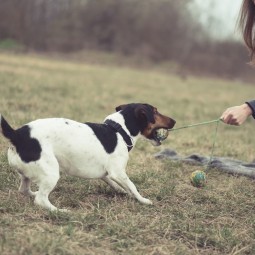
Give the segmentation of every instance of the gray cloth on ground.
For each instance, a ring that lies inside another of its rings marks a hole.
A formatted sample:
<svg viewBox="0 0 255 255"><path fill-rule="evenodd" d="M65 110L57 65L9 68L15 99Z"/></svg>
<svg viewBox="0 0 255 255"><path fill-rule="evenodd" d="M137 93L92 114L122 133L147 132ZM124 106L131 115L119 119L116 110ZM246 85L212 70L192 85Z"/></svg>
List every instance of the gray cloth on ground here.
<svg viewBox="0 0 255 255"><path fill-rule="evenodd" d="M194 154L184 157L186 156L181 156L177 154L177 152L173 150L168 148L161 151L155 154L155 158L160 159L168 159L170 160L182 162L193 165L199 165L212 168L215 168L231 174L234 174L247 176L255 179L255 159L253 162L249 163L238 160L225 157L212 157L209 167L208 164L211 158L208 156L203 156L198 154Z"/></svg>

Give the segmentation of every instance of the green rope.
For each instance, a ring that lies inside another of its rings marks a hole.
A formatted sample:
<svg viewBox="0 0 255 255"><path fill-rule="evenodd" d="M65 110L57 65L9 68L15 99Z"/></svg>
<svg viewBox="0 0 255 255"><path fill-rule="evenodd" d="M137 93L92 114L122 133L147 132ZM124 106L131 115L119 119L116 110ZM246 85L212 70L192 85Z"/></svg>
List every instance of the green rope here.
<svg viewBox="0 0 255 255"><path fill-rule="evenodd" d="M187 128L203 125L207 125L209 124L216 123L215 133L214 134L212 147L210 157L207 165L205 169L205 172L209 170L211 162L213 158L213 155L216 141L218 130L219 122L223 120L219 119L216 119L214 120L208 121L195 124L188 125L181 127L168 130L171 131L175 131Z"/></svg>
<svg viewBox="0 0 255 255"><path fill-rule="evenodd" d="M214 120L209 121L193 124L184 126L177 128L169 129L169 131L176 131L182 129L193 127L202 125L206 125L217 122L221 121L221 119L216 119Z"/></svg>
<svg viewBox="0 0 255 255"><path fill-rule="evenodd" d="M221 120L222 119L218 119L216 126L214 135L213 140L213 144L212 146L210 158L207 165L205 169L205 172L209 170L211 162L213 158L213 155L216 141L218 130L219 123Z"/></svg>

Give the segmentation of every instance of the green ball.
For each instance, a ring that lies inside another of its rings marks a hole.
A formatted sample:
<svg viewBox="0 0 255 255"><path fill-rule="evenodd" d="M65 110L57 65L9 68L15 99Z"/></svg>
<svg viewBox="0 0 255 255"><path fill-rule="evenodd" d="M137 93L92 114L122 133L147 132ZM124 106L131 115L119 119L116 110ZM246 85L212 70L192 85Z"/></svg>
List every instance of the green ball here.
<svg viewBox="0 0 255 255"><path fill-rule="evenodd" d="M206 175L204 171L197 170L193 172L192 173L190 177L191 182L194 187L204 187L206 184Z"/></svg>

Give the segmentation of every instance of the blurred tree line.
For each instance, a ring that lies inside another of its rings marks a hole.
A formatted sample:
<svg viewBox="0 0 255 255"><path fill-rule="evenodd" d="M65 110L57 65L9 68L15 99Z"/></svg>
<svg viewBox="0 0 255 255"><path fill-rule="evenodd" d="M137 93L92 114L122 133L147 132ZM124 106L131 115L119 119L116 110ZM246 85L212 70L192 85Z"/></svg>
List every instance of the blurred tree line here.
<svg viewBox="0 0 255 255"><path fill-rule="evenodd" d="M241 43L233 41L214 41L208 36L208 32L198 23L187 8L189 0L60 0L0 0L0 41L11 39L23 45L27 49L31 49L39 51L49 51L68 52L77 51L85 49L102 50L110 52L119 52L125 55L139 55L154 62L171 61L175 62L185 69L193 71L219 75L240 77L251 75L252 70L244 64L248 61L248 54L245 48Z"/></svg>

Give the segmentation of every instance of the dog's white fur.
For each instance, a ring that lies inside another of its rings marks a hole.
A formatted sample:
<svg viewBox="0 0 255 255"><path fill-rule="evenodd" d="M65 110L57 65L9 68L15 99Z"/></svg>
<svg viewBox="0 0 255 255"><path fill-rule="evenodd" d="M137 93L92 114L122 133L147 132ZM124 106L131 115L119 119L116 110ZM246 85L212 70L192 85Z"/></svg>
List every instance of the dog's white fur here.
<svg viewBox="0 0 255 255"><path fill-rule="evenodd" d="M26 195L31 195L35 196L35 203L51 211L58 210L47 198L56 185L60 177L60 171L70 175L86 178L98 178L103 180L116 190L121 192L125 192L134 197L143 204L153 204L150 200L141 196L133 183L126 174L126 167L129 157L127 146L121 135L117 132L117 146L113 153L109 154L105 151L101 143L94 134L92 129L85 124L70 120L59 118L51 118L47 119L39 119L28 124L31 130L31 137L38 140L42 148L41 156L39 160L27 163L22 161L14 146L10 147L8 151L8 160L10 165L18 170L21 180L19 191ZM140 134L133 138L126 127L123 116L118 111L106 117L119 123L122 127L132 139L134 146ZM31 180L37 183L39 188L37 192L31 192L30 185ZM67 121L69 125L64 124Z"/></svg>
<svg viewBox="0 0 255 255"><path fill-rule="evenodd" d="M10 166L15 167L20 175L21 181L19 191L26 195L35 196L35 203L51 211L58 210L49 200L48 196L54 188L59 180L61 171L67 174L92 179L102 179L117 191L126 193L134 197L140 202L144 204L153 204L150 200L141 196L132 182L128 177L126 173L126 167L129 157L130 141L133 148L141 135L151 141L154 146L162 144L155 134L156 129L162 128L171 129L175 124L174 120L159 113L155 107L147 104L133 104L116 106L116 112L106 117L106 124L85 123L80 123L69 119L57 118L41 119L31 122L17 130L13 129L0 114L0 129L5 137L9 139L13 145L8 149L8 159ZM31 181L35 182L38 186L38 192L32 192L30 188Z"/></svg>

